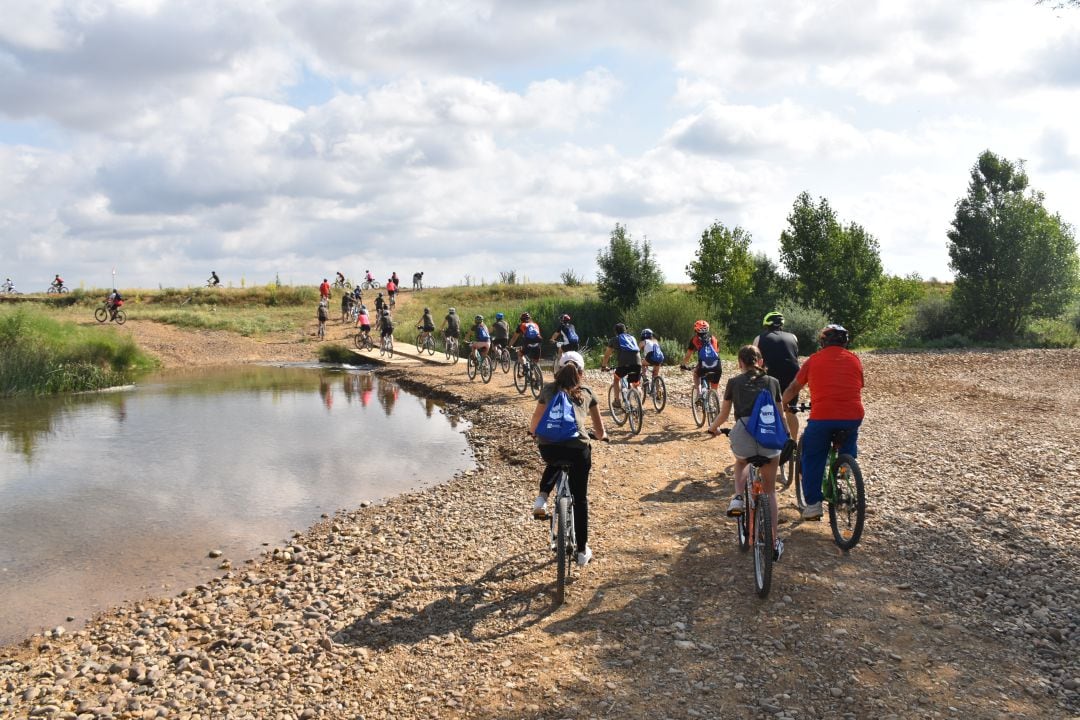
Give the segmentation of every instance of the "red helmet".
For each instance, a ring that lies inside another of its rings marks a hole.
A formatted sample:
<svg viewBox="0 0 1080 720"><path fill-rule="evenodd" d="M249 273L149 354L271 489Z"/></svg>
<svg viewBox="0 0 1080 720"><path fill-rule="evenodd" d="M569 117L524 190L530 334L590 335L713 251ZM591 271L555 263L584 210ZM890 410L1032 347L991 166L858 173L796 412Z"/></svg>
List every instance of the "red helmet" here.
<svg viewBox="0 0 1080 720"><path fill-rule="evenodd" d="M568 314L563 314L559 320L563 323L569 323L571 320L571 316Z"/></svg>
<svg viewBox="0 0 1080 720"><path fill-rule="evenodd" d="M694 324L694 331L700 334L709 332L710 328L709 323L704 320L697 320Z"/></svg>

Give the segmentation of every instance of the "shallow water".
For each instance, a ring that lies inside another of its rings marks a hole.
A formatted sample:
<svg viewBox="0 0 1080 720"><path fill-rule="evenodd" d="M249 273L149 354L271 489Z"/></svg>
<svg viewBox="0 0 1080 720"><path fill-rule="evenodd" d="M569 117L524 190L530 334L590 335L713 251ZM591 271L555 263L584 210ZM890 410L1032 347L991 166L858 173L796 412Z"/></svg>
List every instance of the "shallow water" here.
<svg viewBox="0 0 1080 720"><path fill-rule="evenodd" d="M177 372L151 377L134 388L110 393L3 402L0 406L0 644L15 641L36 630L62 625L71 630L95 612L122 600L179 591L220 573L207 551L220 548L236 569L263 549L318 521L321 515L442 481L473 464L463 435L432 401L408 394L395 384L363 371L246 366L241 368Z"/></svg>

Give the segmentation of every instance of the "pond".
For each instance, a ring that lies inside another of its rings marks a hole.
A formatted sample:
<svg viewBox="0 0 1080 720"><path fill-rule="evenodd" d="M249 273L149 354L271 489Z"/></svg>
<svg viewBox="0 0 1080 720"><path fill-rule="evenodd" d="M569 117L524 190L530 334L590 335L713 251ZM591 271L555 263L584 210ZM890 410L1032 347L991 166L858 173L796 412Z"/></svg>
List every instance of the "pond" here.
<svg viewBox="0 0 1080 720"><path fill-rule="evenodd" d="M474 466L463 434L433 401L415 396L370 372L351 369L246 366L238 368L176 372L152 377L132 388L106 393L4 402L0 414L0 644L14 642L41 628L75 627L93 613L125 599L178 592L216 575L219 561L208 558L210 549L220 549L237 569L265 548L317 522L321 516L447 480L457 471Z"/></svg>

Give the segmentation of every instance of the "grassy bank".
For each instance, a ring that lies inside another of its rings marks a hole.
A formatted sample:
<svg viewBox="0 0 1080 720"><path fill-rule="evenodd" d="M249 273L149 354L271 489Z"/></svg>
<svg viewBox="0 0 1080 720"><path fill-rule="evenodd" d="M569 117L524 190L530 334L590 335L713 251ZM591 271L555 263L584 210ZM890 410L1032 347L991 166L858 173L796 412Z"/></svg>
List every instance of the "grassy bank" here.
<svg viewBox="0 0 1080 720"><path fill-rule="evenodd" d="M130 382L137 372L154 367L155 361L140 351L131 339L107 328L80 327L51 318L43 310L21 307L0 310L0 397L94 390Z"/></svg>

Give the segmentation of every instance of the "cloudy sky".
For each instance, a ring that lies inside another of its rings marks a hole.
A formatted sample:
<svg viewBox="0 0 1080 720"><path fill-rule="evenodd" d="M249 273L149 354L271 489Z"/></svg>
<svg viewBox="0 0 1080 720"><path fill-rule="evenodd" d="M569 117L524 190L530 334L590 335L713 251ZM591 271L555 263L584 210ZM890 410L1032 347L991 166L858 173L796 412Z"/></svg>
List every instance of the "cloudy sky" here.
<svg viewBox="0 0 1080 720"><path fill-rule="evenodd" d="M23 290L41 289L57 271L73 286L105 287L115 266L121 287L200 284L213 268L227 281L312 283L340 268L348 275L425 272L429 283L447 285L515 270L532 280L557 280L565 268L592 279L596 256L617 221L653 244L669 281L682 281L702 230L715 220L751 231L756 249L775 256L787 213L800 190L827 198L843 220L860 222L879 239L886 272L949 278L945 233L972 164L984 148L1026 162L1033 186L1045 192L1047 205L1073 223L1080 221L1080 10L1054 10L1030 0L774 0L764 4L741 1L539 0L262 0L5 0L0 33L0 272Z"/></svg>

